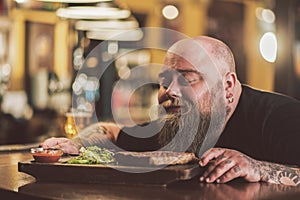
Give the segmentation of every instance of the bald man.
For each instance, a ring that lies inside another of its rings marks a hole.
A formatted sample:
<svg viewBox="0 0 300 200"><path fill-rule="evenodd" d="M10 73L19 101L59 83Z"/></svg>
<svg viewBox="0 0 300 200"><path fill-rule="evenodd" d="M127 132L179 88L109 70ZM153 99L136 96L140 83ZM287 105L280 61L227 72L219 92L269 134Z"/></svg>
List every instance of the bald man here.
<svg viewBox="0 0 300 200"><path fill-rule="evenodd" d="M260 91L240 83L235 72L235 63L231 50L223 42L210 37L200 36L194 38L180 40L170 47L165 57L163 69L159 75L159 85L158 100L160 107L160 119L149 123L132 127L121 127L112 123L100 123L92 125L80 133L78 137L71 140L66 138L49 138L41 144L45 148L52 147L61 148L67 153L78 153L78 149L82 146L96 145L105 147L131 151L147 151L164 150L193 152L201 158L199 164L207 170L201 175L200 180L209 183L225 183L239 177L251 182L262 181L272 183L291 185L300 185L300 144L300 103L295 99L282 95Z"/></svg>

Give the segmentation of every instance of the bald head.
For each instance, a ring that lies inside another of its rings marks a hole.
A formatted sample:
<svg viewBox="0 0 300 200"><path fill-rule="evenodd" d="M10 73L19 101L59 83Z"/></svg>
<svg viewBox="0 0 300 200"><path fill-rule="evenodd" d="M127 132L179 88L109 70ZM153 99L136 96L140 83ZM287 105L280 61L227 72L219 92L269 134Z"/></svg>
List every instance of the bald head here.
<svg viewBox="0 0 300 200"><path fill-rule="evenodd" d="M175 54L180 57L186 60L196 67L204 63L213 63L214 65L219 71L223 75L229 72L235 72L235 63L233 55L230 49L226 44L219 40L206 36L198 36L193 38L181 40L177 42L169 49L167 54L166 59L170 59L170 57L176 57Z"/></svg>
<svg viewBox="0 0 300 200"><path fill-rule="evenodd" d="M235 72L235 63L233 54L229 47L223 42L214 38L206 36L198 36L198 37L191 38L199 43L202 47L206 49L207 52L215 62L217 62L220 68L225 68L222 70L233 72Z"/></svg>

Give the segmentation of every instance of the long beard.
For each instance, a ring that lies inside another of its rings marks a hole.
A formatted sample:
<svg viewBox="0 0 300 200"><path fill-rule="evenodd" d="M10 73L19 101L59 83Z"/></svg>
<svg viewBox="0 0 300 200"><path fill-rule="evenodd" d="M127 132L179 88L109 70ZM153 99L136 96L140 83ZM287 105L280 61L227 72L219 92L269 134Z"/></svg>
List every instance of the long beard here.
<svg viewBox="0 0 300 200"><path fill-rule="evenodd" d="M213 89L212 87L211 95L207 92L205 100L201 101L200 105L184 102L184 105L188 107L187 112L170 114L166 114L161 120L162 126L163 127L159 133L159 141L162 150L166 150L183 152L185 151L194 153L199 156L206 147L205 146L201 149L204 139L208 136L206 135L209 134L221 133L224 127L224 122L227 115L222 91L218 89L222 85L216 85ZM211 107L214 105L214 108Z"/></svg>
<svg viewBox="0 0 300 200"><path fill-rule="evenodd" d="M208 128L210 124L210 113L199 113L199 109L195 106L189 105L189 112L185 113L181 113L167 114L161 119L161 123L164 123L163 127L159 133L159 142L163 150L183 152L185 151L190 152L197 154L206 135Z"/></svg>

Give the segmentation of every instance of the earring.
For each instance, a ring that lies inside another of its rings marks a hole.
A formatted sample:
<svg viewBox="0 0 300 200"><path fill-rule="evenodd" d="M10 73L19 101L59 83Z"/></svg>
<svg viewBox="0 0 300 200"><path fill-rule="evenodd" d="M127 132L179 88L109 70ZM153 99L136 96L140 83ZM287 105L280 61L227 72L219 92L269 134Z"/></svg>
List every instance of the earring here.
<svg viewBox="0 0 300 200"><path fill-rule="evenodd" d="M229 103L233 103L234 102L234 98L232 94L229 94L228 101Z"/></svg>

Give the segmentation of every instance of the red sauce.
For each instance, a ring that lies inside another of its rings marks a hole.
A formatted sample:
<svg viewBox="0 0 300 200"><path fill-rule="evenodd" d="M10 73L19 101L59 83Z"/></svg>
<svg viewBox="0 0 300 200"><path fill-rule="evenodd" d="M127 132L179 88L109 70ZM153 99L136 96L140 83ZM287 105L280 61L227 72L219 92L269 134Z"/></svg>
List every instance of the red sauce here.
<svg viewBox="0 0 300 200"><path fill-rule="evenodd" d="M32 155L34 158L36 162L49 163L57 162L60 158L62 156L63 152L59 150L46 150L43 152L38 152L32 153Z"/></svg>

